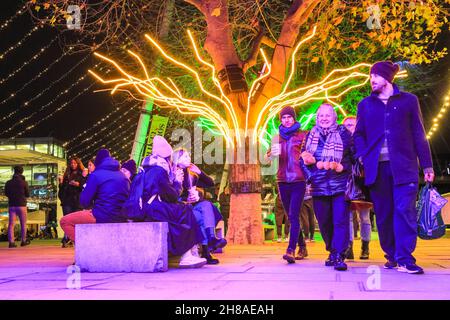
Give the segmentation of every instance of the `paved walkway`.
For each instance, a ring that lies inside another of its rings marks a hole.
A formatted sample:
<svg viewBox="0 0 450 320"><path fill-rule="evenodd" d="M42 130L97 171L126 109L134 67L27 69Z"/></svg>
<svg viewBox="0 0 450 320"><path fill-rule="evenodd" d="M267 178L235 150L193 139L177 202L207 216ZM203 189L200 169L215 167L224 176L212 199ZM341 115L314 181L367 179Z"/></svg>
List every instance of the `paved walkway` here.
<svg viewBox="0 0 450 320"><path fill-rule="evenodd" d="M269 243L259 246L228 246L223 254L216 254L222 263L216 266L206 266L200 269L189 270L176 268L176 261L172 261L168 272L148 274L125 273L119 274L81 273L80 289L68 289L67 284L71 284L67 268L73 261L73 248L61 249L56 241L34 241L30 247L8 249L5 242L0 243L0 293L3 299L162 299L166 300L189 299L197 300L260 299L264 300L295 299L450 299L450 237L438 240L426 241L419 240L416 256L419 263L427 272L423 275L410 275L380 268L385 261L377 240L371 243L371 260L364 262L357 259L349 264L349 271L339 272L323 265L326 256L323 241L308 244L309 258L289 266L281 259L286 243ZM358 259L360 241L355 242L355 254Z"/></svg>

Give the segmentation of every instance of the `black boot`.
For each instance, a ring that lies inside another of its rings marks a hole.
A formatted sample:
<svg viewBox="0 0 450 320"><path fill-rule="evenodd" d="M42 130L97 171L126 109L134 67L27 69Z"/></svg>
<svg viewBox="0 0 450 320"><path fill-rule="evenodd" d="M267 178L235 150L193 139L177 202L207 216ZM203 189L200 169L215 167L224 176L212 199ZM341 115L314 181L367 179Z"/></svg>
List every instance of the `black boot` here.
<svg viewBox="0 0 450 320"><path fill-rule="evenodd" d="M66 237L68 236L64 236L62 239L61 244L62 244L62 248L66 248L67 246L67 242L70 240Z"/></svg>
<svg viewBox="0 0 450 320"><path fill-rule="evenodd" d="M360 258L361 260L365 260L369 259L369 241L366 241L362 240L362 246Z"/></svg>
<svg viewBox="0 0 450 320"><path fill-rule="evenodd" d="M295 259L296 260L294 255L295 253L295 251L291 249L287 249L286 254L283 255L283 259L287 261L290 264L295 263Z"/></svg>
<svg viewBox="0 0 450 320"><path fill-rule="evenodd" d="M295 255L295 260L301 260L307 257L308 256L308 252L306 246L302 247L301 246L298 250L296 257Z"/></svg>
<svg viewBox="0 0 450 320"><path fill-rule="evenodd" d="M330 253L326 261L325 262L325 266L334 266L335 262L335 254L331 253Z"/></svg>
<svg viewBox="0 0 450 320"><path fill-rule="evenodd" d="M351 241L350 240L349 245L346 251L345 252L345 258L351 260L355 259L354 258L353 246L353 242Z"/></svg>
<svg viewBox="0 0 450 320"><path fill-rule="evenodd" d="M206 228L206 230L208 238L208 245L212 250L213 251L217 249L225 247L227 245L227 241L226 240L222 238L223 239L216 238L215 232L215 228Z"/></svg>
<svg viewBox="0 0 450 320"><path fill-rule="evenodd" d="M208 246L209 245L202 245L202 252L201 257L206 259L207 260L207 264L214 265L219 263L219 260L213 257L210 252Z"/></svg>
<svg viewBox="0 0 450 320"><path fill-rule="evenodd" d="M338 271L346 271L347 269L347 264L344 262L345 258L345 254L337 254L336 257L336 259L334 263L334 269Z"/></svg>

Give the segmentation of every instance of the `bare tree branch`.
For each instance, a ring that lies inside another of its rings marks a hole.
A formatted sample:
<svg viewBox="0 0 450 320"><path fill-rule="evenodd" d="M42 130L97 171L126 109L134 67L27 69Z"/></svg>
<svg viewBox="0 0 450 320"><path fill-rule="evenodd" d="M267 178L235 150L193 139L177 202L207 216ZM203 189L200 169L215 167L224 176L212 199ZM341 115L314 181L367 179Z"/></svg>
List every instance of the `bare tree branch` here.
<svg viewBox="0 0 450 320"><path fill-rule="evenodd" d="M306 22L315 8L320 2L320 0L295 0L289 9L282 26L281 32L273 54L272 60L271 73L269 78L264 82L264 86L252 107L255 111L250 113L252 118L250 121L251 124L256 119L253 119L254 115L259 114L256 111L260 109L270 97L274 96L279 93L282 88L286 75L286 71L291 53L298 37L300 26Z"/></svg>
<svg viewBox="0 0 450 320"><path fill-rule="evenodd" d="M205 15L206 15L205 7L204 5L204 1L200 0L185 0L185 2L191 4L196 7L199 11Z"/></svg>
<svg viewBox="0 0 450 320"><path fill-rule="evenodd" d="M259 27L259 31L257 37L253 40L253 44L252 49L248 56L246 60L243 61L243 69L244 73L251 67L255 65L257 60L257 58L262 41L265 33L265 29L258 23Z"/></svg>
<svg viewBox="0 0 450 320"><path fill-rule="evenodd" d="M275 48L276 44L275 40L274 42L270 37L264 35L261 40L261 43L271 48Z"/></svg>

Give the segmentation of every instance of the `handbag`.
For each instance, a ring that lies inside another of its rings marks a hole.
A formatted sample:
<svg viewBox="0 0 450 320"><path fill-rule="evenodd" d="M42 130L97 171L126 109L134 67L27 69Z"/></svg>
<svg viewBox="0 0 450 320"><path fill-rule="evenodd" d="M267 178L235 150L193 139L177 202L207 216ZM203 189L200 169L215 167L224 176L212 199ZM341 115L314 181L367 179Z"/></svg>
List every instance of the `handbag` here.
<svg viewBox="0 0 450 320"><path fill-rule="evenodd" d="M446 226L442 218L441 210L448 201L443 197L439 193L430 183L426 183L426 185L420 190L419 197L416 208L418 213L418 234L419 238L426 240L442 238L445 234L446 230Z"/></svg>
<svg viewBox="0 0 450 320"><path fill-rule="evenodd" d="M367 188L364 183L364 171L362 165L357 161L352 167L352 172L348 179L345 194L345 200L350 201L365 201L370 202L369 193Z"/></svg>

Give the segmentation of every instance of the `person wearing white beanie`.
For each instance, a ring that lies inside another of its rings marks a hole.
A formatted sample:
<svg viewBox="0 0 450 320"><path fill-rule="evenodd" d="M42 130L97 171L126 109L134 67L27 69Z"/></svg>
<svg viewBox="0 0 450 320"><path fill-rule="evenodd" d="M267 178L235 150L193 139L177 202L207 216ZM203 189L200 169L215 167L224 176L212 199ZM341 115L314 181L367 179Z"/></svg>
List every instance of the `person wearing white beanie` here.
<svg viewBox="0 0 450 320"><path fill-rule="evenodd" d="M144 180L144 189L142 197L143 209L145 216L144 221L149 221L168 222L169 229L168 238L168 249L171 254L176 255L181 255L181 259L179 264L180 268L199 268L206 264L206 260L195 255L197 244L201 242L202 236L200 228L193 213L191 206L178 201L182 191L183 171L172 172L172 148L168 142L161 136L155 136L153 140L152 154L146 157L143 161L141 165L145 173Z"/></svg>

